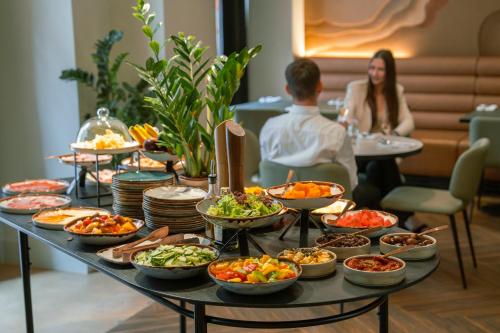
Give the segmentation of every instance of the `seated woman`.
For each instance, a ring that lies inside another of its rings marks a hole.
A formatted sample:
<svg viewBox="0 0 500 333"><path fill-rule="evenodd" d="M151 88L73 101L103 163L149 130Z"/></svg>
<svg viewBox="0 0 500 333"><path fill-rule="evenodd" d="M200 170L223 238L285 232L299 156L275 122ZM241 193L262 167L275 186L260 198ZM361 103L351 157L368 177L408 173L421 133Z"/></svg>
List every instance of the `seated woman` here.
<svg viewBox="0 0 500 333"><path fill-rule="evenodd" d="M396 72L395 61L391 51L383 49L376 52L370 60L368 70L368 79L355 81L348 84L345 105L347 109L347 122L356 122L360 132L367 132L406 136L414 129L414 123L403 93L403 87L396 82ZM383 196L394 188L402 184L398 166L394 159L378 161L371 161L358 165L358 170L366 172L367 181L378 187Z"/></svg>

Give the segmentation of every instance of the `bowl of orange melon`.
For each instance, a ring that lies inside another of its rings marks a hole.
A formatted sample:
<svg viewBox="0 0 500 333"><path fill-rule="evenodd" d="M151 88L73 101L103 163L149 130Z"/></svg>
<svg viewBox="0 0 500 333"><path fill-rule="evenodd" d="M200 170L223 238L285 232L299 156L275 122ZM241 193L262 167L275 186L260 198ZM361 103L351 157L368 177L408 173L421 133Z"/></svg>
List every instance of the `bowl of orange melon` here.
<svg viewBox="0 0 500 333"><path fill-rule="evenodd" d="M285 207L297 209L305 209L312 210L330 205L342 197L345 191L344 187L342 185L330 182L316 181L301 181L269 187L267 190L268 195L269 195L282 203Z"/></svg>

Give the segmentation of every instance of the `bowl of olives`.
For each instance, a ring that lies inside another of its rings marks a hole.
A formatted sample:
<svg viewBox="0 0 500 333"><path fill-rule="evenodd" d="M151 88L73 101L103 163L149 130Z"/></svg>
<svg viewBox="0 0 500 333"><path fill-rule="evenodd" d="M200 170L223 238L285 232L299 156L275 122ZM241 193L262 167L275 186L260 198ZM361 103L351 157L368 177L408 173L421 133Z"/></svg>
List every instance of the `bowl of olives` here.
<svg viewBox="0 0 500 333"><path fill-rule="evenodd" d="M437 250L437 242L435 238L427 235L420 235L413 233L392 233L380 237L379 242L380 248L380 252L384 254L406 245L416 245L416 247L408 251L393 256L406 260L423 260L428 259L434 256Z"/></svg>

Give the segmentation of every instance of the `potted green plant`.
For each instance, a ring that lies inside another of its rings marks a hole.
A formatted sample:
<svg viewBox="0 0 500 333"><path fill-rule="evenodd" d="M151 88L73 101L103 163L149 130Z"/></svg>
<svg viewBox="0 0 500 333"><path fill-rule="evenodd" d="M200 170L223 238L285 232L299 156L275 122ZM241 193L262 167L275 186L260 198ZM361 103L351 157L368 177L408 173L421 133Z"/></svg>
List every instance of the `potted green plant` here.
<svg viewBox="0 0 500 333"><path fill-rule="evenodd" d="M250 60L260 52L261 46L249 49L245 48L228 56L219 56L212 58L205 58L206 47L193 36L187 36L182 33L170 36L166 43L173 43L173 55L165 60L159 55L163 46L153 37L162 23L155 23L155 13L150 11L150 5L142 0L138 0L133 14L142 24L142 29L153 55L146 61L145 66L134 65L140 77L150 85L153 95L145 98L146 105L154 110L162 126L159 136L158 144L171 150L183 161L185 175L192 178L206 177L210 161L215 159L215 150L214 133L215 127L224 121L233 118L235 112L229 107L234 95L239 87L240 81ZM207 125L201 124L200 115L207 109Z"/></svg>
<svg viewBox="0 0 500 333"><path fill-rule="evenodd" d="M94 90L97 96L96 108L105 107L109 109L111 115L118 118L129 126L139 123L156 123L156 114L144 106L144 96L148 93L147 89L148 85L144 80L140 80L136 85L132 85L126 82L118 82L118 74L121 66L130 53L125 52L119 54L112 60L110 56L113 45L123 39L123 32L115 30L111 30L107 35L100 39L95 44L95 53L92 54L92 60L96 64L97 70L96 74L84 70L80 68L68 69L62 71L60 79L67 81L76 81ZM92 115L88 111L83 118L88 118Z"/></svg>

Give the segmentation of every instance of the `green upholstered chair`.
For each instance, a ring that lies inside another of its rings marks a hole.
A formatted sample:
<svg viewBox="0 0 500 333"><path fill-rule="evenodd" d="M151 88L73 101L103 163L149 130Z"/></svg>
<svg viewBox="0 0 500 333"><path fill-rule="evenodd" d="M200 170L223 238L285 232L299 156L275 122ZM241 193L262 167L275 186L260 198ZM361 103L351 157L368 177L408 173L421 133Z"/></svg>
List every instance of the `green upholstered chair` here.
<svg viewBox="0 0 500 333"><path fill-rule="evenodd" d="M462 280L463 287L467 288L457 231L455 220L455 214L462 211L463 215L470 249L474 266L477 267L471 232L469 224L470 222L466 210L467 205L472 202L478 189L487 152L490 144L488 139L482 138L477 141L459 157L455 165L452 173L448 190L426 188L407 186L397 187L385 196L380 205L385 209L409 212L417 212L432 213L448 215L450 219L450 223Z"/></svg>
<svg viewBox="0 0 500 333"><path fill-rule="evenodd" d="M260 147L258 138L254 132L250 130L245 128L246 138L244 151L245 165L245 178L244 182L245 186L255 186L260 184L255 182L252 178L259 173L260 151Z"/></svg>
<svg viewBox="0 0 500 333"><path fill-rule="evenodd" d="M471 144L482 138L488 138L490 141L490 147L487 153L484 166L487 168L500 168L500 118L496 117L480 116L476 116L471 119L469 130L469 141ZM481 186L480 187L477 205L480 207L481 191Z"/></svg>
<svg viewBox="0 0 500 333"><path fill-rule="evenodd" d="M352 190L350 186L350 180L348 170L343 166L336 163L326 163L308 167L291 167L266 160L261 161L259 166L260 172L260 178L262 186L267 187L285 183L289 168L295 171L294 181L303 181L310 180L336 182L345 188L344 198L352 199Z"/></svg>

